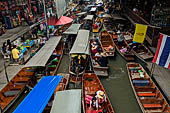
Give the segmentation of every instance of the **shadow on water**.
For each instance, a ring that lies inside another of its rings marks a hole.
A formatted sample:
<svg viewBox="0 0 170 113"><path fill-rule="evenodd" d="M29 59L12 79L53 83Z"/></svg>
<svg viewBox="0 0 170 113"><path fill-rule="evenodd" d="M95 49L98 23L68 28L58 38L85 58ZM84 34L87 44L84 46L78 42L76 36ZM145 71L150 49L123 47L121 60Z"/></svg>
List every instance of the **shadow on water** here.
<svg viewBox="0 0 170 113"><path fill-rule="evenodd" d="M63 55L63 56L58 69L57 72L58 73L69 73L69 55Z"/></svg>
<svg viewBox="0 0 170 113"><path fill-rule="evenodd" d="M116 113L142 113L136 99L129 81L127 70L126 67L126 63L127 63L117 52L116 58L110 58L109 61L109 76L108 78L100 77L100 79L109 97L114 109Z"/></svg>

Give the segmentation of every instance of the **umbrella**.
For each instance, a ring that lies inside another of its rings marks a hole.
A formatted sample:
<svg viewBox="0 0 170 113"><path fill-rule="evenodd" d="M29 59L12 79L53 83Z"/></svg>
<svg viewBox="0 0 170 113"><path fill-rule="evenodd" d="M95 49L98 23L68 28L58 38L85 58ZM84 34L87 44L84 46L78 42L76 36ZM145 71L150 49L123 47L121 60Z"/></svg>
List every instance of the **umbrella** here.
<svg viewBox="0 0 170 113"><path fill-rule="evenodd" d="M55 25L64 25L72 22L73 20L74 19L64 16L60 17L60 18Z"/></svg>
<svg viewBox="0 0 170 113"><path fill-rule="evenodd" d="M57 21L57 20L56 16L54 16L47 19L47 24L50 25L55 25Z"/></svg>

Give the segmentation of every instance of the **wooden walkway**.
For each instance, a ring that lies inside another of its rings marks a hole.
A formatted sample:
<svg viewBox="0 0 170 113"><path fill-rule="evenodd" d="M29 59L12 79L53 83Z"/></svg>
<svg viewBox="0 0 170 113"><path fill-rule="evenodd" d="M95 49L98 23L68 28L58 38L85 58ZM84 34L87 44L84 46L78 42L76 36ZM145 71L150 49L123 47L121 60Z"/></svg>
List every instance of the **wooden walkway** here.
<svg viewBox="0 0 170 113"><path fill-rule="evenodd" d="M170 70L159 66L155 64L155 68L153 73L153 77L156 81L161 89L164 93L164 94L168 100L169 105L170 103ZM150 70L151 70L152 64L153 63L146 63L148 64L147 68Z"/></svg>

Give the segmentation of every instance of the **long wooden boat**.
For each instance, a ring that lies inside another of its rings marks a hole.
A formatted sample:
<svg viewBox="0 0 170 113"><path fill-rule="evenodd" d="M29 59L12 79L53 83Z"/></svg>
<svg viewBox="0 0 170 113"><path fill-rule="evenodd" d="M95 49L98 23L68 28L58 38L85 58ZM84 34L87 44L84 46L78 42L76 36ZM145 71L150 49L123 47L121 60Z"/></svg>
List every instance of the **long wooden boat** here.
<svg viewBox="0 0 170 113"><path fill-rule="evenodd" d="M72 77L71 78L71 82L81 81L81 77L82 77L86 69L88 60L89 60L89 56L84 54L85 55L77 54L72 54L71 58L70 56L70 61L69 72ZM80 61L80 65L79 63Z"/></svg>
<svg viewBox="0 0 170 113"><path fill-rule="evenodd" d="M52 58L49 64L48 69L49 74L47 75L54 75L57 71L60 64L61 60L63 56L64 45L63 41L59 41L61 42L58 44L51 57L52 57Z"/></svg>
<svg viewBox="0 0 170 113"><path fill-rule="evenodd" d="M129 75L129 79L133 90L139 105L143 113L170 113L170 107L164 97L161 93L160 91L149 76L141 65L137 63L128 63L127 66L128 73Z"/></svg>
<svg viewBox="0 0 170 113"><path fill-rule="evenodd" d="M149 59L153 58L153 55L151 51L142 43L139 44L137 49L135 48L133 48L133 52L139 59L143 61ZM132 37L134 36L129 33L125 35L124 34L125 40L128 44L133 42L133 38Z"/></svg>
<svg viewBox="0 0 170 113"><path fill-rule="evenodd" d="M108 71L109 67L107 66L108 67L103 67L98 64L97 61L100 57L99 56L95 56L92 52L92 46L90 48L91 52L91 59L93 70L98 76L108 76ZM103 48L102 50L100 43L98 46L98 47L101 53L103 52ZM94 44L94 40L92 38L90 41L91 45L92 45L93 42Z"/></svg>
<svg viewBox="0 0 170 113"><path fill-rule="evenodd" d="M83 77L82 89L83 105L83 109L84 113L98 113L102 111L103 109L107 110L107 113L114 113L114 111L109 99L99 79L95 73L85 73ZM95 96L97 91L99 91L99 90L103 91L106 97L106 101L102 103L101 107L98 111L94 110L96 109L92 107L93 108L90 108L90 104L88 100L87 99L90 95L90 97L94 97Z"/></svg>
<svg viewBox="0 0 170 113"><path fill-rule="evenodd" d="M107 53L107 56L114 56L115 50L115 46L112 38L110 34L106 31L102 31L100 35L100 41L102 49Z"/></svg>
<svg viewBox="0 0 170 113"><path fill-rule="evenodd" d="M8 83L0 92L0 105L3 113L4 112L17 100L17 99L23 92L24 91L25 91L27 86L29 86L34 87L34 86L36 83L36 77L34 75L35 70L31 68L24 68L20 70Z"/></svg>
<svg viewBox="0 0 170 113"><path fill-rule="evenodd" d="M66 89L68 84L69 78L70 75L67 73L61 73L57 74L57 75L61 76L59 75L63 76L63 77L60 82L56 89L55 90L53 95L48 103L50 104L47 104L47 105L44 110L43 113L49 113L52 107L50 103L52 103L54 97L56 92L61 91L67 90Z"/></svg>
<svg viewBox="0 0 170 113"><path fill-rule="evenodd" d="M113 40L115 44L117 50L124 59L128 61L133 61L134 59L134 53L133 52L121 52L122 49L126 49L126 51L128 50L129 46L125 40L124 39L123 44L119 45L118 42L117 38L119 37L116 35L112 35Z"/></svg>
<svg viewBox="0 0 170 113"><path fill-rule="evenodd" d="M101 29L103 26L103 24L100 18L98 18L100 17L96 18L95 24L98 22L100 22L100 26L99 26L95 29L94 27L93 29L93 33L98 33Z"/></svg>
<svg viewBox="0 0 170 113"><path fill-rule="evenodd" d="M89 35L90 31L88 30L79 30L78 34L71 49L69 54L70 60L69 69L70 77L70 81L74 83L79 82L81 82L82 78L83 75L86 69L87 64L89 59L89 53L90 55L89 48Z"/></svg>

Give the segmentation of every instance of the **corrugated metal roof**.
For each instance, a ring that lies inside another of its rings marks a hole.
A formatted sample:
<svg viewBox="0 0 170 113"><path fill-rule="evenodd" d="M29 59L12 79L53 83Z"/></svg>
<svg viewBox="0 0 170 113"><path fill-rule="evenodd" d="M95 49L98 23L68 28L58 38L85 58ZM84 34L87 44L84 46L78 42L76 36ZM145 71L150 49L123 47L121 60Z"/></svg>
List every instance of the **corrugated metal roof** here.
<svg viewBox="0 0 170 113"><path fill-rule="evenodd" d="M79 29L81 25L82 24L73 24L62 34L77 34Z"/></svg>
<svg viewBox="0 0 170 113"><path fill-rule="evenodd" d="M55 98L53 104L52 108L50 113L81 113L81 91L80 89L77 89L73 90L68 90L56 92Z"/></svg>
<svg viewBox="0 0 170 113"><path fill-rule="evenodd" d="M45 76L47 77L43 77L40 81L26 97L21 103L15 110L13 113L42 113L44 109L51 97L59 83L62 77L63 76Z"/></svg>
<svg viewBox="0 0 170 113"><path fill-rule="evenodd" d="M45 44L38 52L39 53L35 53L37 54L31 58L25 65L24 67L29 67L42 66L44 67L52 54L59 42L60 42L61 36L54 36L50 38Z"/></svg>
<svg viewBox="0 0 170 113"><path fill-rule="evenodd" d="M73 53L77 54L75 53L85 54L89 54L89 30L79 30L78 34L75 41L73 46L70 52L70 54L75 54Z"/></svg>

